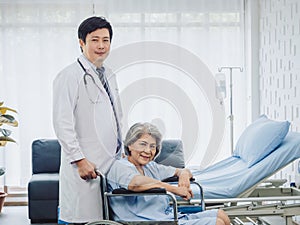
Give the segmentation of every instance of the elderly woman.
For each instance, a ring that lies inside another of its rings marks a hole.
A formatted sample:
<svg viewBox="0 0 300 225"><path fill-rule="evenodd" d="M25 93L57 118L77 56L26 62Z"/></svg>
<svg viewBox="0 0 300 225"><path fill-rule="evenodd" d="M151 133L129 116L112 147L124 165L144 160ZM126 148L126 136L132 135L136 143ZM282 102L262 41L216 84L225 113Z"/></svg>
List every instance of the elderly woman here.
<svg viewBox="0 0 300 225"><path fill-rule="evenodd" d="M159 154L162 136L158 129L153 125L149 123L135 123L129 130L126 136L124 143L125 152L127 156L123 159L115 161L107 175L108 187L109 191L116 188L125 188L132 191L144 191L153 188L164 188L168 191L173 193L186 199L190 199L193 195L190 185L191 172L187 168L182 169L161 165L152 160ZM167 197L157 196L133 196L129 197L115 197L110 199L110 204L113 214L115 220L173 220L172 207L169 206L169 201ZM205 225L230 225L229 217L221 210L207 210L207 211L191 214L178 214L179 224L194 225L198 224ZM177 176L179 179L178 186L171 185L160 181L171 176Z"/></svg>

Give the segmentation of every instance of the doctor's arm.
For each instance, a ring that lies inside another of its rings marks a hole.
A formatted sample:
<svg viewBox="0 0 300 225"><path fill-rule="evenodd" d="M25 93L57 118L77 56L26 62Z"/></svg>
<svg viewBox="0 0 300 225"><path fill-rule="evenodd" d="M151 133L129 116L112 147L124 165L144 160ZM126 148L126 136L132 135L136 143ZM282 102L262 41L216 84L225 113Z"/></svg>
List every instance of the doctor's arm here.
<svg viewBox="0 0 300 225"><path fill-rule="evenodd" d="M78 167L78 173L82 179L88 179L95 178L96 174L94 170L95 166L90 162L86 159L80 148L77 138L77 134L75 130L74 117L74 109L75 109L78 96L78 81L72 76L65 76L71 71L65 71L59 75L53 82L53 123L55 132L64 152L69 163L75 163Z"/></svg>

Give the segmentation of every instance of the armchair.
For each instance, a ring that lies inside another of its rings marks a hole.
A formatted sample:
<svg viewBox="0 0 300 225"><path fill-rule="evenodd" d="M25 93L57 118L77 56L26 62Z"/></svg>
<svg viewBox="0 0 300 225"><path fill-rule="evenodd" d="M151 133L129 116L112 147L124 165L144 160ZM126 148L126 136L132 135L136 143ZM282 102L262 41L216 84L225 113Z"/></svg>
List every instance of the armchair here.
<svg viewBox="0 0 300 225"><path fill-rule="evenodd" d="M59 179L60 157L61 148L57 140L51 140L41 139L33 141L32 146L32 176L28 184L28 208L29 218L31 221L31 223L50 222L57 222L57 211L59 195Z"/></svg>

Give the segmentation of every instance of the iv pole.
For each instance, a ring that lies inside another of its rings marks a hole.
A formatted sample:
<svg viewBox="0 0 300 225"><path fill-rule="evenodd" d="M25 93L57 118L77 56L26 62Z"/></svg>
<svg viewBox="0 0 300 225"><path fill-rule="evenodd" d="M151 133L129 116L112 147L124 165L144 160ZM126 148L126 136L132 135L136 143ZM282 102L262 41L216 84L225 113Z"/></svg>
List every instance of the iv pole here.
<svg viewBox="0 0 300 225"><path fill-rule="evenodd" d="M242 71L243 73L243 68L239 67L221 67L217 69L219 70L217 71L222 72L222 70L229 69L230 71L230 113L229 117L230 121L230 142L231 148L231 152L232 154L234 149L233 144L233 122L234 118L233 113L233 109L232 88L232 70L235 69L239 69L241 73Z"/></svg>

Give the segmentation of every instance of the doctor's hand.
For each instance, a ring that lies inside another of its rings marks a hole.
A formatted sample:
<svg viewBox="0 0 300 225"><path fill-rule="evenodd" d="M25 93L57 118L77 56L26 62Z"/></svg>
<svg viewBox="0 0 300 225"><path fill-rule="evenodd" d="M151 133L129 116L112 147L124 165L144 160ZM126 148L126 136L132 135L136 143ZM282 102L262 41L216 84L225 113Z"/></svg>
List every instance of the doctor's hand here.
<svg viewBox="0 0 300 225"><path fill-rule="evenodd" d="M97 178L97 175L95 171L95 164L94 164L86 159L86 158L79 160L75 162L78 168L78 172L81 178L85 180L88 180Z"/></svg>

